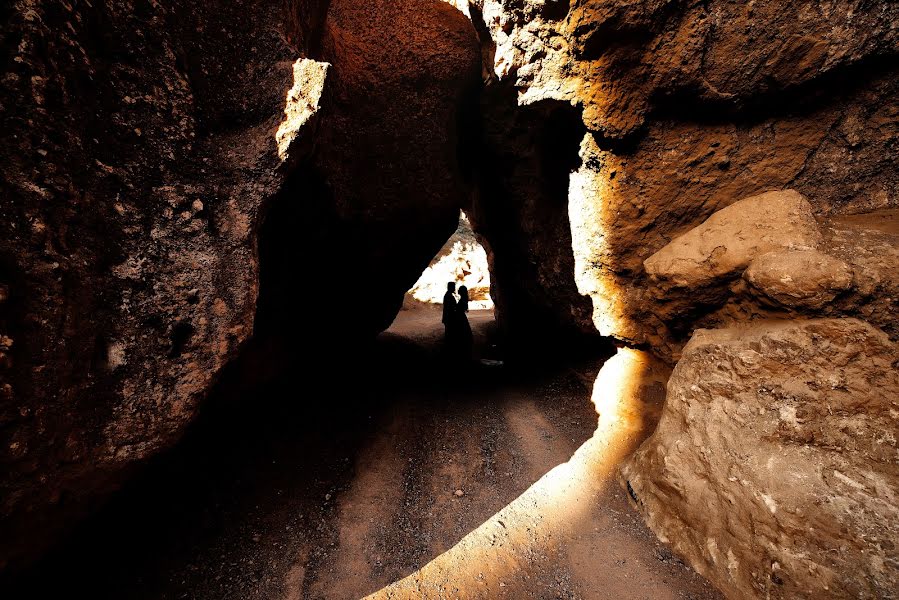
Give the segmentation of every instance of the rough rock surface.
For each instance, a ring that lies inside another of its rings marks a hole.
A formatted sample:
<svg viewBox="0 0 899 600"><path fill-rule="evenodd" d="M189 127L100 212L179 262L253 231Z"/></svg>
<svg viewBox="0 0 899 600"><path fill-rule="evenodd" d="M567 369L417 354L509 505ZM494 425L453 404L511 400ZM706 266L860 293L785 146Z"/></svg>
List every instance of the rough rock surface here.
<svg viewBox="0 0 899 600"><path fill-rule="evenodd" d="M898 211L891 209L852 218L849 225L841 225L839 219L821 218L820 223L808 212L809 204L794 192L775 192L742 200L714 214L711 218L650 257L645 263L649 275L643 310L658 322L656 352L678 357L678 341L698 327L717 328L744 321L795 316L858 316L884 329L895 341L898 333L893 315L897 304L896 266L899 262L899 231L885 225ZM786 211L777 217L770 210L772 202ZM792 198L796 205L778 203L777 198Z"/></svg>
<svg viewBox="0 0 899 600"><path fill-rule="evenodd" d="M793 322L767 322L753 327L697 331L669 379L667 398L658 429L623 468L623 475L651 529L731 598L891 598L899 586L899 504L899 469L896 433L899 416L899 346L877 329L856 319L824 319Z"/></svg>
<svg viewBox="0 0 899 600"><path fill-rule="evenodd" d="M568 204L571 234L520 251L522 262L556 264L572 239L576 286L593 301L593 322L602 333L629 342L662 347L668 357L689 338L695 316L673 331L646 308L647 285L643 262L675 238L693 229L716 211L742 199L770 191L792 189L805 196L817 216L867 212L899 205L896 148L899 141L896 64L898 6L892 2L778 3L733 3L722 0L689 4L666 1L622 2L511 2L471 1L466 8L482 37L482 46L490 64L490 86L515 84L520 105L562 102L581 108L586 131L580 140L557 141L559 155L579 144L581 160L567 190L554 190L548 205ZM494 214L494 230L509 224L526 232L530 214L515 210L536 195L517 189L504 214ZM572 303L568 294L551 293L540 303L561 316ZM530 141L512 133L506 143L524 150ZM493 169L504 173L502 161L494 162Z"/></svg>
<svg viewBox="0 0 899 600"><path fill-rule="evenodd" d="M700 225L674 240L644 261L644 267L651 280L662 283L667 287L679 287L693 290L740 273L759 255L778 249L815 249L820 243L821 236L809 202L794 190L770 192L742 200L718 211Z"/></svg>
<svg viewBox="0 0 899 600"><path fill-rule="evenodd" d="M601 334L646 347L672 365L696 329L747 327L775 318L858 317L869 324L848 320L829 333L845 338L847 326L871 354L856 358L860 370L885 369L877 352L895 356L895 347L872 324L899 341L895 316L899 303L899 232L895 228L899 183L899 62L899 5L889 1L779 2L573 1L454 0L469 15L481 37L488 89L514 85L522 108L560 102L580 108L584 134L553 140L561 157L576 144L580 155L566 188L557 185L541 196L524 184L505 186L508 196L492 205L487 231L530 231L536 215L550 228L571 230L534 243L531 235L494 248L497 281L501 260L527 265L570 265L577 290L591 299L593 324ZM705 511L695 493L683 499L683 518L668 539L687 559L733 597L802 594L817 583L788 556L778 555L775 571L791 566L791 582L744 550L777 538L801 540L810 553L857 544L845 564L820 568L821 580L837 595L886 593L895 582L881 575L895 570L896 529L873 541L869 528L895 516L896 498L878 499L878 522L841 516L843 530L801 535L806 522L797 518L782 528L758 497L739 514ZM722 419L721 430L732 427L735 436L707 440L709 457L737 453L750 464L799 447L775 433L758 441L741 438L771 425L770 413L748 413L739 427ZM568 282L541 289L542 297L521 287L498 296L498 306L537 297L548 321L564 319L573 303ZM748 227L713 231L714 226L769 192L803 198L800 220L751 208L742 217ZM802 355L790 369L798 373L805 361L814 377L827 377L849 359L835 345L816 347L801 330ZM670 493L691 468L705 474L705 463L664 474L646 459L631 464L631 475L653 477L660 494ZM725 546L712 564L703 531L707 529L743 536L733 542L739 579L730 579ZM826 479L832 506L856 506L858 491L831 474ZM506 155L525 155L534 142L509 127L497 134ZM727 498L730 474L714 471L695 485L711 498ZM834 447L808 443L802 465L832 464ZM896 430L880 405L867 421L868 433ZM802 485L787 481L779 491L805 511ZM789 388L796 382L772 360L770 385ZM892 467L852 453L853 469L895 469L895 446ZM761 372L744 371L731 384L749 394ZM725 356L721 374L709 367L680 387L732 373ZM898 385L881 372L880 395L895 399ZM568 220L547 217L539 207L568 205ZM756 540L742 528L757 521L771 526ZM841 425L828 421L814 437L841 435ZM695 411L684 417L699 437L705 425ZM507 163L487 156L485 169L507 173ZM777 231L790 232L774 244L764 238ZM731 396L730 382L719 390L722 404ZM779 352L789 359L790 345L778 338ZM492 196L482 184L480 202L486 206ZM862 409L854 409L860 423L868 419ZM875 395L862 390L859 397L875 401ZM691 261L669 260L690 253Z"/></svg>
<svg viewBox="0 0 899 600"><path fill-rule="evenodd" d="M280 186L274 134L283 116L284 93L290 86L294 54L273 29L282 14L277 2L256 3L250 12L242 1L221 6L132 2L68 3L22 1L4 7L2 100L0 280L10 291L3 310L3 334L12 339L0 408L0 497L0 563L39 547L59 526L87 508L99 492L111 488L130 465L171 444L195 414L214 377L251 331L256 291L255 227L261 206Z"/></svg>
<svg viewBox="0 0 899 600"><path fill-rule="evenodd" d="M571 2L552 0L473 0L468 3L473 18L483 21L495 50L493 69L499 78L513 79L522 93L522 102L529 103L549 98L570 101L583 106L586 126L605 137L623 137L636 131L660 105L675 97L684 108L697 101L714 106L747 106L873 57L887 56L896 52L899 36L894 26L899 10L894 3L845 0L824 4L816 2L754 2L750 4L720 0L701 3L681 3L670 0L578 0Z"/></svg>
<svg viewBox="0 0 899 600"><path fill-rule="evenodd" d="M0 432L0 567L32 554L122 480L131 468L178 440L222 370L253 331L260 274L257 244L268 207L307 201L311 209L295 223L305 231L324 231L333 239L355 239L354 252L377 257L358 266L359 279L374 279L371 269L395 259L403 266L367 291L373 300L357 315L340 315L349 328L372 331L390 319L404 292L450 232L462 199L455 164L454 104L477 77L479 55L474 32L463 16L441 2L399 2L378 16L378 3L320 2L50 2L23 0L3 5L0 39L5 68L0 78L0 177L3 201L0 205ZM346 267L348 257L324 254L322 271ZM378 124L371 121L390 101L396 108ZM310 168L325 187L304 186ZM360 222L372 224L370 237L356 235ZM364 33L347 27L365 13ZM326 186L353 185L354 193ZM327 146L308 167L317 146ZM411 169L411 155L419 155L418 169ZM401 147L399 140L413 140L418 146ZM406 162L392 166L391 152ZM375 156L359 157L362 146ZM378 182L366 190L362 179Z"/></svg>
<svg viewBox="0 0 899 600"><path fill-rule="evenodd" d="M785 306L802 307L813 309L820 309L833 300L838 294L847 290L852 286L853 278L852 271L848 264L841 260L814 250L787 250L766 253L758 257L751 262L743 275L750 284L769 298Z"/></svg>

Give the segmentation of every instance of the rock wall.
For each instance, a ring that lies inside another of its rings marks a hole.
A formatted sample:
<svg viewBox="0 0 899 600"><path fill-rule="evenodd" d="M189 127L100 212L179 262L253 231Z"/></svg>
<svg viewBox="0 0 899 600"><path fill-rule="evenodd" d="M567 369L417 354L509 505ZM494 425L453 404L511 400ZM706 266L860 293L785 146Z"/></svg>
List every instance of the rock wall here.
<svg viewBox="0 0 899 600"><path fill-rule="evenodd" d="M568 186L545 187L534 172L502 157L540 155L535 139L505 125L485 137L505 152L486 155L482 168L495 184L515 172L514 185L481 184L477 201L484 235L504 231L510 239L493 247L495 278L500 281L503 264L524 264L527 284L499 289L497 305L539 306L546 322L569 321L583 310L572 289L590 298L594 328L624 344L645 347L676 368L659 430L624 469L639 507L653 529L731 597L886 597L897 586L896 477L893 434L899 385L895 378L899 191L898 5L891 2L742 2L473 0L455 3L466 11L481 36L489 110L502 114L513 87L521 114L537 115L531 131L550 123L549 105L580 112L581 135L557 136L554 156L568 156L576 143L579 160L571 161ZM535 286L533 273L555 264L555 284ZM860 436L853 446L833 440L847 435ZM573 330L587 332L583 318Z"/></svg>
<svg viewBox="0 0 899 600"><path fill-rule="evenodd" d="M462 13L439 1L385 0L74 3L20 0L3 7L0 178L2 188L0 256L0 566L34 554L139 464L180 437L223 370L254 333L260 355L329 333L342 340L376 331L388 324L407 290L453 230L461 206L487 244L499 317L507 332L556 352L572 339L605 336L645 348L690 374L711 367L691 354L714 334L737 340L718 356L726 366L735 348L764 342L797 365L793 375L769 365L734 374L734 390L761 380L780 387L800 376L803 360L825 375L838 364L895 398L896 292L899 118L897 69L899 4L886 0L776 1L453 0ZM754 532L730 526L723 508L708 523L669 493L683 473L667 470L657 445L717 426L724 391L707 405L670 401L661 425L629 470L650 524L704 571L734 598L771 588L803 594L874 594L890 585L896 538L892 531L877 551L865 541L840 565L816 559L824 577L799 576L803 564L767 548L777 567L737 556L737 575L725 575L716 551L700 549L704 528L729 531L728 547L754 544ZM779 430L751 446L751 431L769 431L776 399L758 398L757 426L683 449L682 465L708 469L710 501L726 497L719 464L706 461L704 447L726 456L740 443L758 460L796 441ZM755 473L727 500L803 552L832 547L828 532L796 532L790 520L770 519L760 495L808 500ZM841 536L859 539L895 507L896 474L889 465L879 470L874 520L846 520ZM806 472L820 474L836 463L828 441L842 425L826 418L803 448ZM863 435L887 424L883 405L859 390L867 405L846 410ZM867 490L865 463L881 460L862 451L835 470ZM857 493L826 480L834 505L854 506ZM764 334L746 325L824 317L838 320L776 327ZM850 339L875 358L807 342ZM851 585L825 576L839 567L861 574ZM665 495L681 521L650 504ZM844 397L818 386L823 403ZM688 394L675 378L668 395ZM479 71L486 88L476 98Z"/></svg>
<svg viewBox="0 0 899 600"><path fill-rule="evenodd" d="M581 295L572 276L575 266L571 243L571 229L566 208L569 174L580 162L576 146L585 132L577 111L566 103L547 101L524 107L517 106L516 91L510 86L494 82L486 87L479 104L478 143L472 145L479 151L472 163L477 187L470 210L473 226L485 242L492 275L492 295L496 304L498 321L514 347L541 354L540 346L556 346L580 338L598 337L593 323L590 300Z"/></svg>
<svg viewBox="0 0 899 600"><path fill-rule="evenodd" d="M370 300L364 311L338 315L350 330L374 331L390 320L405 291L451 231L464 198L456 163L454 112L457 101L477 79L480 59L474 32L462 15L440 2L263 1L195 3L130 1L75 3L22 0L4 5L0 41L5 65L0 84L0 179L2 187L0 230L0 569L34 555L142 462L179 439L222 370L252 334L260 281L259 238L267 214L307 202L294 223L313 240L354 239L353 251L369 260L353 264L348 255L322 255L322 273L352 266ZM263 269L277 273L281 264L271 252ZM359 237L360 222L372 225Z"/></svg>
<svg viewBox="0 0 899 600"><path fill-rule="evenodd" d="M648 306L643 260L720 209L746 197L772 190L793 188L811 200L815 215L848 214L898 206L896 148L899 138L896 101L897 5L889 2L780 3L715 1L707 3L655 2L497 2L468 2L468 13L481 34L495 86L515 86L521 111L553 101L578 107L585 130L580 139L556 140L555 155L566 155L578 143L580 159L568 190L558 186L540 206L568 206L571 234L557 235L552 242L505 252L531 264L556 264L572 243L578 289L593 300L593 322L602 333L630 343L660 346L670 359L689 337L689 323L675 330L655 317L655 307ZM516 209L536 194L518 189L505 204L511 208L493 207L492 229L516 228L526 233L534 214ZM569 293L550 290L540 304L561 317L574 303ZM533 153L534 142L510 129L503 143L522 154ZM500 180L509 169L499 158L484 167ZM507 96L490 104L495 107L509 101Z"/></svg>

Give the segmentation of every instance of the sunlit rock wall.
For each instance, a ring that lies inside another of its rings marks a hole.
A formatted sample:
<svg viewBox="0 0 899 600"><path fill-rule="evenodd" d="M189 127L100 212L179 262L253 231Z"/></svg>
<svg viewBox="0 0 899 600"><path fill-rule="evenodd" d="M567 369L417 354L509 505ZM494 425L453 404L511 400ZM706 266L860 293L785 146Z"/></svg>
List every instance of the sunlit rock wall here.
<svg viewBox="0 0 899 600"><path fill-rule="evenodd" d="M896 587L897 533L892 527L899 487L894 457L867 452L861 445L892 448L896 397L895 358L899 227L899 103L899 5L892 2L818 2L530 1L471 0L465 7L481 38L488 111L504 111L510 88L523 115L549 105L572 107L579 117L580 134L553 139L555 157L578 149L564 189L556 184L543 196L540 178L520 167L518 186L506 184L499 201L482 182L473 222L485 232L506 232L511 241L493 249L494 276L500 282L501 264L562 265L556 286L502 288L496 303L541 306L546 321L562 322L579 309L571 288L591 299L593 327L623 343L645 347L671 365L679 362L659 429L627 467L638 507L651 527L730 597L879 597ZM538 156L540 144L513 127L499 126L491 143L510 156ZM745 328L775 322L782 328L824 316L840 319L770 339ZM800 452L794 472L810 480L781 479L788 467L765 470L765 459ZM510 168L497 152L482 161L489 180L501 181ZM845 431L843 417L853 422L858 449L834 448L829 441ZM847 407L833 420L813 412L845 401ZM871 506L856 518L844 515L843 507ZM774 515L766 497L791 511ZM813 378L840 376L831 388ZM789 421L790 407L810 413ZM558 232L553 241L540 237L549 229ZM793 366L776 369L779 356ZM837 530L822 524L836 518Z"/></svg>
<svg viewBox="0 0 899 600"><path fill-rule="evenodd" d="M822 319L797 322L783 321L697 332L688 344L669 381L667 399L659 427L622 470L634 499L654 531L731 598L890 598L897 588L899 513L896 497L899 470L896 435L899 346L873 327L856 319Z"/></svg>
<svg viewBox="0 0 899 600"><path fill-rule="evenodd" d="M572 238L577 287L592 299L594 322L600 331L631 343L652 344L670 356L689 338L690 326L660 322L645 296L644 259L724 206L764 191L792 188L809 198L817 215L864 212L899 205L895 148L899 138L896 101L897 5L889 2L778 3L718 1L688 4L667 1L625 2L495 2L469 1L468 10L489 60L490 87L514 86L522 112L549 102L569 104L579 111L584 129L576 139L555 140L554 155L564 156L578 148L569 190L556 187L539 205L568 206L571 233L558 237L560 246ZM516 228L526 232L534 213L517 210L536 194L514 189L505 209L493 206L493 229ZM534 236L526 236L501 259L553 264L565 249L525 247ZM524 154L537 152L534 141L508 126L497 144ZM541 304L562 315L575 305L568 294L550 291ZM486 162L500 180L506 165L498 158ZM509 98L495 92L487 110L498 110Z"/></svg>

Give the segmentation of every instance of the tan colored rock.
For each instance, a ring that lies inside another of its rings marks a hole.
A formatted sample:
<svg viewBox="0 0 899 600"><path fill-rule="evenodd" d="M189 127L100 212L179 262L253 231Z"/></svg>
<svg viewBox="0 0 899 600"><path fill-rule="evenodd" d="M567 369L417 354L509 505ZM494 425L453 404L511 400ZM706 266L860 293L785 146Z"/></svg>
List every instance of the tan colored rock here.
<svg viewBox="0 0 899 600"><path fill-rule="evenodd" d="M675 95L682 110L690 111L697 102L733 105L800 86L871 56L894 53L898 34L892 26L899 13L894 3L882 2L876 6L864 5L858 0L840 0L825 7L812 4L757 1L750 4L714 0L701 4L681 4L667 0L583 0L576 2L528 0L513 3L500 0L473 0L467 4L478 7L476 19L489 34L495 77L513 80L522 91L522 103L531 103L550 98L575 102L584 106L584 120L589 129L610 137L622 137L634 132L652 113L653 104L662 104Z"/></svg>
<svg viewBox="0 0 899 600"><path fill-rule="evenodd" d="M697 227L676 239L644 261L646 272L652 278L668 285L686 288L695 288L708 285L716 280L731 277L743 271L753 259L764 253L783 248L816 248L822 239L809 202L800 194L792 190L769 192L741 200L718 211Z"/></svg>
<svg viewBox="0 0 899 600"><path fill-rule="evenodd" d="M787 250L767 253L754 259L744 273L744 278L767 297L785 306L812 308L821 308L832 300L840 293L849 289L853 281L852 269L844 261L815 250Z"/></svg>
<svg viewBox="0 0 899 600"><path fill-rule="evenodd" d="M668 383L666 404L658 428L621 470L633 492L639 509L654 532L731 598L890 598L899 587L899 444L896 433L899 422L899 346L867 323L853 319L824 319L798 322L764 322L748 328L697 331L687 346Z"/></svg>
<svg viewBox="0 0 899 600"><path fill-rule="evenodd" d="M577 288L593 301L592 319L598 330L622 340L650 345L669 358L687 341L697 316L727 300L726 294L698 292L686 307L659 306L654 290L645 286L643 260L733 202L770 190L792 188L808 198L817 216L899 206L899 175L894 148L899 136L896 99L899 93L895 62L879 58L894 55L899 33L892 25L899 14L899 4L884 1L862 7L858 0L841 0L834 4L714 1L698 5L663 0L562 2L475 0L467 4L495 79L515 85L520 105L544 106L554 99L583 109L585 151L568 195L572 235L557 236L556 246L531 244L533 210L523 213L516 208L530 203L538 182L517 177L521 190L507 204L505 218L523 233L508 240L513 259L497 255L496 265L514 260L522 264L558 264L573 240ZM546 308L544 320L562 321L573 304L570 284L542 292L539 303ZM508 165L496 159L485 166L491 176L510 173ZM509 144L527 148L526 139L509 127ZM578 142L552 140L560 156ZM484 189L483 198L494 198L493 189ZM546 208L561 205L549 198ZM519 304L520 294L507 304ZM566 268L556 278L568 277Z"/></svg>

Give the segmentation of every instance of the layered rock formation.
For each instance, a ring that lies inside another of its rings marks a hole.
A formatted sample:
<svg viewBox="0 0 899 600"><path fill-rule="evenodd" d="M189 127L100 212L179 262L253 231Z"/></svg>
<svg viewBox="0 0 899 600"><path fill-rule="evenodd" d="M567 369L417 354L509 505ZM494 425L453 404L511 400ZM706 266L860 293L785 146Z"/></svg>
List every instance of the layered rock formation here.
<svg viewBox="0 0 899 600"><path fill-rule="evenodd" d="M69 3L20 1L3 7L2 162L3 197L0 242L0 343L2 347L0 565L33 553L122 479L129 468L178 440L223 368L253 331L260 268L257 244L268 207L303 206L293 222L315 239L353 239L352 254L319 255L323 273L351 267L370 299L365 311L340 317L348 327L371 332L389 322L404 293L452 229L463 194L456 165L454 114L460 98L477 79L479 54L471 24L442 2L357 2ZM281 272L273 257L267 271Z"/></svg>

